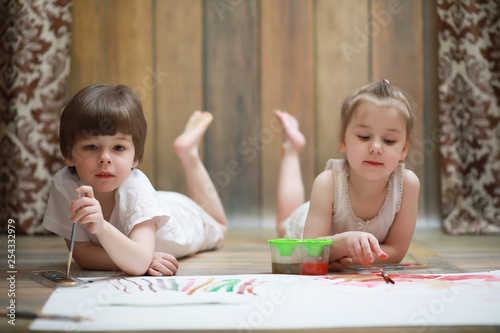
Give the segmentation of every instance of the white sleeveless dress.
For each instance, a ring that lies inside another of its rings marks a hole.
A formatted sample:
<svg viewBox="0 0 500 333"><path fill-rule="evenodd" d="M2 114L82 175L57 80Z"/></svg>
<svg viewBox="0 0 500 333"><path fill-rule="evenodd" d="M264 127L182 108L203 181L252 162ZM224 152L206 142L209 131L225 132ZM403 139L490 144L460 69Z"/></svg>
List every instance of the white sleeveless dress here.
<svg viewBox="0 0 500 333"><path fill-rule="evenodd" d="M383 243L394 220L396 214L400 209L403 190L403 176L405 168L404 163L400 163L396 169L389 177L388 186L385 201L376 217L370 220L365 221L355 216L350 203L348 189L349 166L346 159L330 159L326 164L325 170L332 170L335 183L334 201L332 209L332 216L331 235L349 231L361 231L368 232L374 235L380 243ZM302 238L303 231L309 207L310 202L306 202L299 207L284 223L284 238Z"/></svg>

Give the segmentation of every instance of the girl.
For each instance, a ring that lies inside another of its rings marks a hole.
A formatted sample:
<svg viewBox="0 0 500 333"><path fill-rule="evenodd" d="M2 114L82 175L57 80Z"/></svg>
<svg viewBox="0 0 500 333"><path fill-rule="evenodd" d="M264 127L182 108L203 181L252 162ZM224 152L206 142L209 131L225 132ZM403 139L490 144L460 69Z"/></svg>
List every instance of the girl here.
<svg viewBox="0 0 500 333"><path fill-rule="evenodd" d="M400 162L406 158L414 121L414 116L407 100L401 91L385 80L363 86L352 94L342 104L339 148L347 157L342 160L329 160L324 171L318 175L313 184L310 202L304 203L304 189L301 179L299 153L305 144L305 139L299 130L297 121L291 115L278 110L275 115L282 124L284 131L283 152L278 187L277 212L277 230L280 237L293 238L329 238L333 240L330 253L330 269L341 271L348 265L360 264L366 267L374 263L399 263L406 254L415 229L420 184L418 178Z"/></svg>
<svg viewBox="0 0 500 333"><path fill-rule="evenodd" d="M60 147L67 166L56 174L53 180L43 225L46 229L64 237L69 247L72 223L78 223L73 254L75 260L82 269L99 270L121 270L131 275L171 275L176 273L178 266L176 258L222 246L227 230L226 218L220 199L210 178L198 155L198 145L213 117L209 112L196 112L191 116L183 133L174 141L174 148L183 165L190 198L174 192L156 192L146 176L136 168L143 156L147 127L139 97L130 87L121 86L94 85L81 90L71 100L62 113L60 127ZM74 201L79 194L85 195Z"/></svg>

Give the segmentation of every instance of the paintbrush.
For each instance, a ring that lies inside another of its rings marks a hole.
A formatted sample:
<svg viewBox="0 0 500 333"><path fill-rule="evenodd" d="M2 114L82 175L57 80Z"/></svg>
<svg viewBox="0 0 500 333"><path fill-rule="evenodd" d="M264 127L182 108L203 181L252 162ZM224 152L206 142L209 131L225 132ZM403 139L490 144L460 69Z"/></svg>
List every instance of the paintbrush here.
<svg viewBox="0 0 500 333"><path fill-rule="evenodd" d="M67 264L66 279L69 279L69 276L72 259L74 244L76 232L76 224L79 222L75 222L74 224L73 222L71 237L69 254ZM82 197L82 193L79 193L78 195L78 199L80 199Z"/></svg>
<svg viewBox="0 0 500 333"><path fill-rule="evenodd" d="M77 316L72 316L52 314L39 314L32 312L25 312L21 311L21 312L18 311L15 313L15 317L21 319L38 319L61 320L65 320L77 322L86 321L91 321L92 319L87 317ZM8 316L8 314L4 313L0 313L0 316Z"/></svg>
<svg viewBox="0 0 500 333"><path fill-rule="evenodd" d="M395 283L383 269L380 269L380 271L382 275L382 276L386 282L388 285L388 283L395 284Z"/></svg>

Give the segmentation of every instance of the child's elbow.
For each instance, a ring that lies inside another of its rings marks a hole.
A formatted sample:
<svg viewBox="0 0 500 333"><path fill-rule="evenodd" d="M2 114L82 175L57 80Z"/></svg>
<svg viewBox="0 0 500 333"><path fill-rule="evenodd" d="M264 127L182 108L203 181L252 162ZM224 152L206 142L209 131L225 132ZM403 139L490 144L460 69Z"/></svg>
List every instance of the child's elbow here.
<svg viewBox="0 0 500 333"><path fill-rule="evenodd" d="M152 254L144 257L143 259L139 260L134 264L128 265L127 267L123 267L122 270L127 274L133 276L141 276L146 275L151 265L153 259L153 255Z"/></svg>
<svg viewBox="0 0 500 333"><path fill-rule="evenodd" d="M147 271L148 270L131 270L126 272L124 272L131 276L142 276L146 275Z"/></svg>
<svg viewBox="0 0 500 333"><path fill-rule="evenodd" d="M397 253L390 255L387 259L386 263L389 264L400 264L403 259L404 259L405 255L405 253Z"/></svg>
<svg viewBox="0 0 500 333"><path fill-rule="evenodd" d="M139 265L141 266L137 266L124 269L124 272L129 275L132 276L141 276L146 275L149 269L149 265L147 266Z"/></svg>

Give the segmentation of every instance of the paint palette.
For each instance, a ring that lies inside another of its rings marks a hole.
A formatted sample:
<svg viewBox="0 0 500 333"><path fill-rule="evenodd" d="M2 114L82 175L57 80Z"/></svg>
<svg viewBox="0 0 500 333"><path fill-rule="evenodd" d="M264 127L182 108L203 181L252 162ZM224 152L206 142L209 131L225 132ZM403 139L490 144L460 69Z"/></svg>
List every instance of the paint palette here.
<svg viewBox="0 0 500 333"><path fill-rule="evenodd" d="M430 265L427 263L406 263L404 264L393 264L371 265L370 267L358 266L351 266L346 268L345 272L353 271L359 274L372 274L380 272L380 269L383 269L385 271L401 271L399 270L412 271L424 270L428 271L430 269Z"/></svg>
<svg viewBox="0 0 500 333"><path fill-rule="evenodd" d="M45 286L52 287L74 287L83 285L84 281L70 276L66 279L66 274L60 271L56 270L48 270L44 271L35 271L31 272L30 277L32 280L37 282Z"/></svg>

